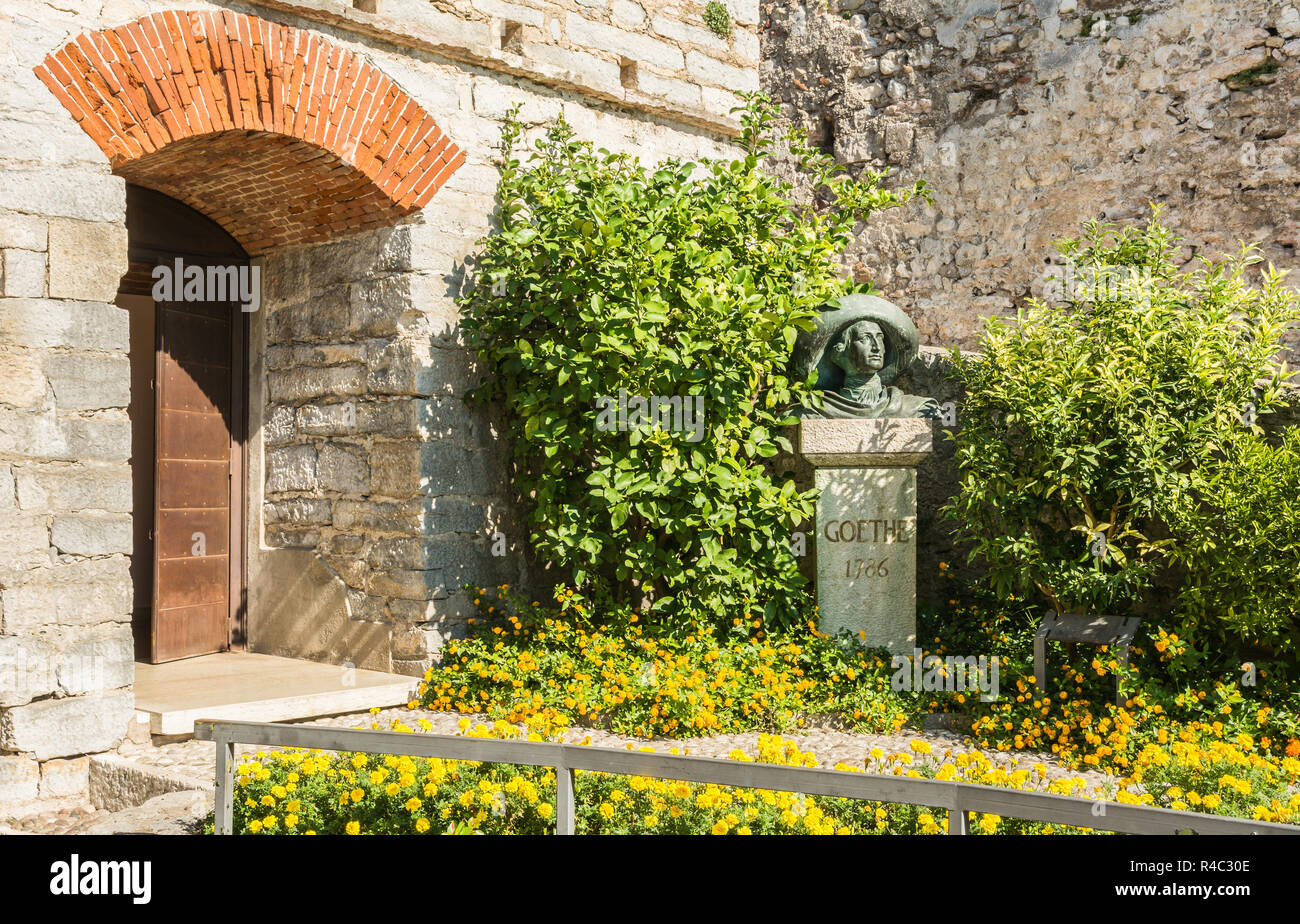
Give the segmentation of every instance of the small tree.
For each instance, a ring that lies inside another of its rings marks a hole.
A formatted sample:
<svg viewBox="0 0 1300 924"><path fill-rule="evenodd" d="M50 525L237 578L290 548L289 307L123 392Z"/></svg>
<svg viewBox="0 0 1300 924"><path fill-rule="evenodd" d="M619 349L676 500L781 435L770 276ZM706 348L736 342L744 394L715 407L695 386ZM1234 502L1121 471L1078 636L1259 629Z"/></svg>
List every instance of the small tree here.
<svg viewBox="0 0 1300 924"><path fill-rule="evenodd" d="M1158 224L1159 210L1142 229L1088 221L1082 238L1058 243L1078 279L1059 306L1033 301L1013 319L987 319L979 357L954 356L955 373L968 390L956 443L960 488L945 510L972 553L988 565L988 578L998 592L1040 593L1055 609L1106 612L1141 595L1173 559L1187 565L1206 563L1172 547L1196 530L1208 530L1203 508L1209 493L1221 487L1227 448L1260 437L1250 414L1264 415L1278 404L1287 370L1276 362L1283 332L1298 318L1296 297L1270 268L1257 289L1246 285L1245 269L1258 260L1248 246L1235 258L1217 263L1201 258L1193 271L1180 273L1174 261L1180 241Z"/></svg>
<svg viewBox="0 0 1300 924"><path fill-rule="evenodd" d="M718 617L762 610L769 619L785 621L796 615L802 581L790 547L792 527L812 514L812 495L773 480L760 463L791 446L778 429L791 421L784 409L809 398L809 383L788 381L784 372L798 330L810 328L817 307L853 288L836 271L836 256L849 242L856 221L925 193L922 183L896 192L880 188L883 173L850 178L795 130L786 137L824 205L799 203L791 186L764 171L761 161L773 153L775 108L765 96L752 95L742 111L741 158L692 163L671 159L649 169L632 156L595 150L560 119L536 144L524 165L518 155L523 129L512 113L503 130L504 157L498 194L499 231L482 240L474 262L477 282L461 299L468 337L491 373L473 398L505 404L516 489L529 517L532 544L541 558L599 602ZM687 408L701 410L690 433L642 416L633 399L662 399L670 417ZM611 400L631 413L609 415Z"/></svg>

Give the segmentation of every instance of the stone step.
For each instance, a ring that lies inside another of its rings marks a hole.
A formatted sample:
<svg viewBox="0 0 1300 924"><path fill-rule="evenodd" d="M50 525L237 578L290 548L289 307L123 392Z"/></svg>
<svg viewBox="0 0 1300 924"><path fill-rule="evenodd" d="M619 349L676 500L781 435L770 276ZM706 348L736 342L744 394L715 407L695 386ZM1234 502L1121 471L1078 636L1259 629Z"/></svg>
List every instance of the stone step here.
<svg viewBox="0 0 1300 924"><path fill-rule="evenodd" d="M140 804L103 817L91 818L67 832L71 834L104 835L121 834L187 835L201 833L200 826L213 806L213 792L187 790L158 795Z"/></svg>
<svg viewBox="0 0 1300 924"><path fill-rule="evenodd" d="M228 720L274 722L328 716L408 703L413 698L419 679L404 675L242 652L227 652L155 665L136 663L135 709L149 714L150 732L156 736L191 735L196 720Z"/></svg>
<svg viewBox="0 0 1300 924"><path fill-rule="evenodd" d="M160 795L176 792L204 790L210 792L214 789L213 779L196 779L166 768L151 766L111 754L92 756L90 763L89 799L95 807L115 812L134 807Z"/></svg>

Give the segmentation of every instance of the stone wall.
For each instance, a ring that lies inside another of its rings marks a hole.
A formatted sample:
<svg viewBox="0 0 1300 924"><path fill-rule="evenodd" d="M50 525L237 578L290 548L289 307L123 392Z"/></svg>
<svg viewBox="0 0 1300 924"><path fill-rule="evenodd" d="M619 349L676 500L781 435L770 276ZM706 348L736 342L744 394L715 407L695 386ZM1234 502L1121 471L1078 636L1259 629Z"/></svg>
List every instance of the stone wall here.
<svg viewBox="0 0 1300 924"><path fill-rule="evenodd" d="M416 224L271 255L265 262L265 397L261 414L263 486L261 554L270 560L273 550L312 550L341 584L349 620L385 626L389 650L357 660L360 666L421 673L446 636L461 632L472 609L462 584L519 584L524 573L521 537L506 513L507 480L495 429L485 410L467 408L463 397L475 381L472 356L463 348L452 304L459 282L436 256L443 235L428 225ZM288 649L266 642L266 611L250 611L254 648L289 654ZM294 651L297 656L358 656L337 643L323 651ZM496 531L509 538L504 555L491 556L488 545Z"/></svg>
<svg viewBox="0 0 1300 924"><path fill-rule="evenodd" d="M89 785L86 753L116 746L132 716L131 549L131 500L127 315L111 305L125 258L121 181L108 175L106 166L81 165L71 155L57 171L42 162L43 148L20 146L11 132L0 130L4 193L0 195L0 250L4 258L0 287L0 575L0 804L10 807L37 800L75 796ZM72 194L65 184L84 191L84 197Z"/></svg>
<svg viewBox="0 0 1300 924"><path fill-rule="evenodd" d="M440 0L368 0L364 3L341 0L269 0L262 5L393 41L397 44L529 79L544 85L710 127L728 122L728 110L738 102L735 92L756 89L759 52L757 0L724 0L732 19L732 33L723 38L704 26L702 14L708 0L473 0L455 4Z"/></svg>
<svg viewBox="0 0 1300 924"><path fill-rule="evenodd" d="M835 0L830 4L764 2L762 86L782 102L785 116L808 127L819 142L852 170L893 168L899 181L923 178L933 187L935 207L917 204L873 218L847 256L846 269L876 282L915 319L925 343L966 348L975 345L981 315L1009 313L1028 296L1043 296L1055 239L1076 233L1083 219L1145 220L1149 201L1166 206L1164 221L1187 240L1183 256L1236 252L1238 239L1260 243L1262 255L1281 268L1295 268L1299 226L1291 203L1300 180L1300 134L1294 130L1299 108L1300 6L1276 0Z"/></svg>

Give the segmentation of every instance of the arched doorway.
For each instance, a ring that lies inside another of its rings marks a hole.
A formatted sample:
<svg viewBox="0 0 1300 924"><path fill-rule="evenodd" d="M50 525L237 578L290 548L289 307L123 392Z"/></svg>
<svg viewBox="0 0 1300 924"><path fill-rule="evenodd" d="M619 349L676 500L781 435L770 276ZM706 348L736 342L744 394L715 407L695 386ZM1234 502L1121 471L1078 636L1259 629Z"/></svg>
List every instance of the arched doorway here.
<svg viewBox="0 0 1300 924"><path fill-rule="evenodd" d="M241 647L246 636L244 562L247 323L242 301L254 277L242 246L216 223L178 201L143 187L127 185L128 267L116 303L130 313L132 474L134 515L132 573L135 603L132 623L137 659L156 663Z"/></svg>
<svg viewBox="0 0 1300 924"><path fill-rule="evenodd" d="M227 10L168 10L80 36L48 54L34 71L127 184L131 268L118 301L131 312L135 481L133 578L137 657L154 663L228 649L389 670L396 660L410 661L422 638L404 625L419 622L439 584L425 558L411 554L424 537L416 420L405 412L422 389L419 335L400 326L411 300L402 236L386 237L427 204L467 158L424 108L374 63L363 45L346 46L319 32ZM188 266L267 269L265 309L244 315L225 298L154 297L153 269L180 260ZM399 651L393 624L404 621ZM182 611L195 619L168 625Z"/></svg>

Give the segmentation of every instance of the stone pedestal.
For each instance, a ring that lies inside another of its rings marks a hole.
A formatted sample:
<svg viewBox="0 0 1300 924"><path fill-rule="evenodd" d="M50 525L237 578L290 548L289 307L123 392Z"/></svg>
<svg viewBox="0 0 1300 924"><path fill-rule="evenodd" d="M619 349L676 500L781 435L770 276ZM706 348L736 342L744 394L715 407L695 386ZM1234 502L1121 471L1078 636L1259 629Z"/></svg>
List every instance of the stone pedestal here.
<svg viewBox="0 0 1300 924"><path fill-rule="evenodd" d="M800 425L799 452L815 468L815 485L820 491L816 512L816 567L820 630L832 634L846 628L868 645L910 655L916 643L916 467L932 450L932 421L920 418L889 418L885 419L803 419Z"/></svg>

